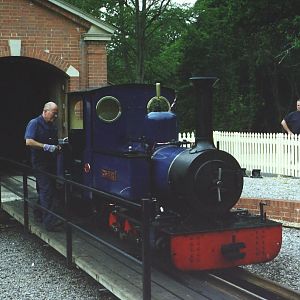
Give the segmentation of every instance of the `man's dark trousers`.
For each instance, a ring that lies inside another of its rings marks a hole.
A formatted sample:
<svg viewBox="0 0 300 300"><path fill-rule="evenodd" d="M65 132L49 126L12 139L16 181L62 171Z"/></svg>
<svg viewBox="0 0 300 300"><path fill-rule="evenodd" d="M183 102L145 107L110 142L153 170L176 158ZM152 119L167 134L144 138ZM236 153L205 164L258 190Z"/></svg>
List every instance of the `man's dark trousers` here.
<svg viewBox="0 0 300 300"><path fill-rule="evenodd" d="M51 211L56 211L57 207L56 183L54 179L47 175L36 171L35 176L37 181L39 193L39 197L40 205L45 208ZM53 225L57 218L51 214L43 210L42 216L43 215L42 219L45 227L50 229ZM36 163L34 167L37 169L48 173L55 174L55 167L46 164L40 163Z"/></svg>

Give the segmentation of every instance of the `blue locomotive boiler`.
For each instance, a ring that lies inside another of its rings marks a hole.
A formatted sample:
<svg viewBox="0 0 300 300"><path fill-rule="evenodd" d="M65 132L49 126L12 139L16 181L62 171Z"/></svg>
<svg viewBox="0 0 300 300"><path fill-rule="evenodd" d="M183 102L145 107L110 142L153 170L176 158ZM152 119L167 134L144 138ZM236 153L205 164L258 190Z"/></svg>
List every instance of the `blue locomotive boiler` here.
<svg viewBox="0 0 300 300"><path fill-rule="evenodd" d="M155 185L156 196L160 199L164 199L164 204L167 208L180 212L181 215L186 215L198 218L199 215L211 217L213 215L223 214L236 204L240 196L243 185L243 177L241 173L241 169L236 159L226 152L216 149L213 142L212 129L212 86L216 78L198 78L191 78L197 96L196 109L197 119L195 145L191 148L185 149L176 145L167 145L156 148L152 156L153 170L154 168L153 178Z"/></svg>

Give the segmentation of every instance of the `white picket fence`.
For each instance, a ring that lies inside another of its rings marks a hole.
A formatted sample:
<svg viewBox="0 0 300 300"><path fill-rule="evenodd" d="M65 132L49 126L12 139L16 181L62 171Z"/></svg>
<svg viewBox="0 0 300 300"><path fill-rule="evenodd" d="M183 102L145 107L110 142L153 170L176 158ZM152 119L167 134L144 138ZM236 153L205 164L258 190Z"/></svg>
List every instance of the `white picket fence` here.
<svg viewBox="0 0 300 300"><path fill-rule="evenodd" d="M296 177L300 177L300 135L291 136L283 133L254 133L232 132L227 132L213 131L213 138L216 147L218 145L219 149L228 152L236 158L240 164L242 168L246 168L248 172L254 169L260 169L262 173L266 173ZM185 140L194 144L195 138L194 132L190 133L179 133L179 140L181 141Z"/></svg>

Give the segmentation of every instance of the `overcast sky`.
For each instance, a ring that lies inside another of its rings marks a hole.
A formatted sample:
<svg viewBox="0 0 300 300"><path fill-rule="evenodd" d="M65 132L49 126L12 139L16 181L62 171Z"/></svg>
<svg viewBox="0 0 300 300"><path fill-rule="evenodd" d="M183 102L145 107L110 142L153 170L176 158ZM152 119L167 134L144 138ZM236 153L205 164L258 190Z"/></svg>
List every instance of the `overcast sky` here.
<svg viewBox="0 0 300 300"><path fill-rule="evenodd" d="M175 2L179 4L184 4L184 3L192 5L198 0L173 0L171 1Z"/></svg>

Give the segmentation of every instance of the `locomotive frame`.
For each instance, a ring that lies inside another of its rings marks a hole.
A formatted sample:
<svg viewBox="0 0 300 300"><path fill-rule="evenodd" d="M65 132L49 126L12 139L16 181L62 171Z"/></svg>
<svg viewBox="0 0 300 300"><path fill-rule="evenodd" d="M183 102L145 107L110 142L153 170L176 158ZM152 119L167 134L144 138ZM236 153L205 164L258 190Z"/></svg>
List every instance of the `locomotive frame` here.
<svg viewBox="0 0 300 300"><path fill-rule="evenodd" d="M60 168L63 173L70 172L73 180L133 202L139 202L144 198L155 199L153 207L151 232L153 249L167 253L173 265L180 270L208 270L269 261L278 255L281 245L282 231L281 224L267 219L262 212L261 216L250 215L247 211L232 209L240 196L243 184L243 173L237 161L229 154L216 148L213 143L212 132L212 86L216 79L209 77L191 78L197 98L196 141L192 148L183 148L178 140L177 120L175 115L170 109L175 99L175 92L167 88L162 88L158 85L132 84L105 87L92 90L70 93L68 102L69 112L69 149L63 153L66 166ZM89 199L89 195L84 195L85 201L93 201L102 223L124 237L140 241L139 216L127 209L113 204L105 205L98 199Z"/></svg>

